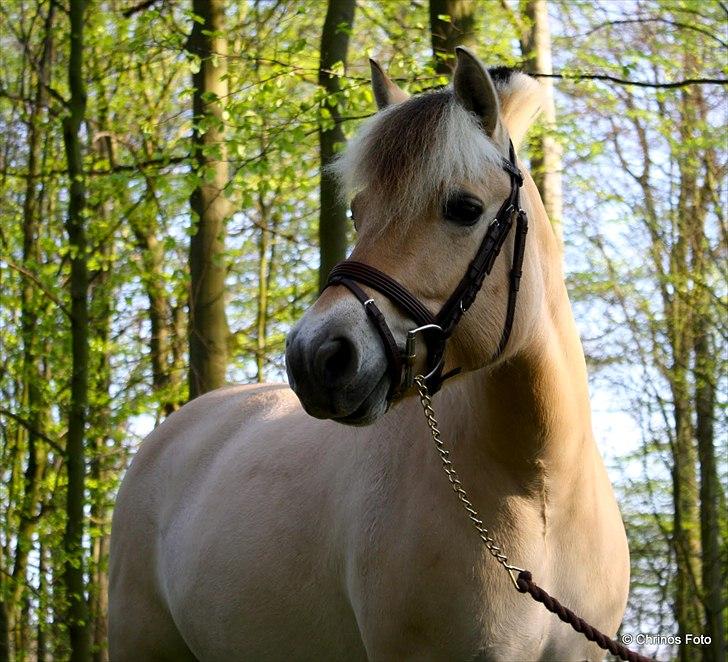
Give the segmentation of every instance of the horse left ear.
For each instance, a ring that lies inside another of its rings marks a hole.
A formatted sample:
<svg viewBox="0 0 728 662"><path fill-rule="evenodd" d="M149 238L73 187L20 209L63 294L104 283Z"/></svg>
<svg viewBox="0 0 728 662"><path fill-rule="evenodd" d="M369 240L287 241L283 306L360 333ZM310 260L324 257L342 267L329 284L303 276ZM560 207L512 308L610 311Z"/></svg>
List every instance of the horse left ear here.
<svg viewBox="0 0 728 662"><path fill-rule="evenodd" d="M380 65L372 59L369 59L372 77L372 86L375 99L379 111L390 105L404 101L409 98L407 94L396 85L386 74Z"/></svg>
<svg viewBox="0 0 728 662"><path fill-rule="evenodd" d="M487 135L493 137L498 125L499 115L499 102L495 86L487 70L474 54L462 46L456 48L457 61L453 81L453 86L456 97L465 108L479 117Z"/></svg>

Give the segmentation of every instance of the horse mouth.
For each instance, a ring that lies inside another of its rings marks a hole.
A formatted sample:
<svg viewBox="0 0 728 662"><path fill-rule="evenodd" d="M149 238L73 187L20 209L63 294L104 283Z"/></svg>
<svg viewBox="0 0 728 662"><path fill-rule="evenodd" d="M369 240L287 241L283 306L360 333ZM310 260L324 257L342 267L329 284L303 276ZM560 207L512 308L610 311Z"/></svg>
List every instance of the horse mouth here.
<svg viewBox="0 0 728 662"><path fill-rule="evenodd" d="M386 397L389 387L389 376L386 369L371 391L354 411L343 416L333 416L332 420L346 425L357 426L365 426L372 423L383 414L387 411L389 404Z"/></svg>

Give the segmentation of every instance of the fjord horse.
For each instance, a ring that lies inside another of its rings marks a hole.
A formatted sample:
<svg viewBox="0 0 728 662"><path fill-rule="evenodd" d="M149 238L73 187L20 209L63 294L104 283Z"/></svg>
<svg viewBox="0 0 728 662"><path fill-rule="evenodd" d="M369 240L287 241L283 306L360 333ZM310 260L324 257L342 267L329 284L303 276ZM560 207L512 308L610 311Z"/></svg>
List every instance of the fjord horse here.
<svg viewBox="0 0 728 662"><path fill-rule="evenodd" d="M207 393L173 414L144 441L121 486L114 514L110 574L110 648L112 660L342 660L597 660L603 652L514 588L508 575L484 549L445 478L417 397L410 390L394 400L388 355L373 321L348 287L329 286L290 333L286 357L291 385L238 386ZM564 283L559 248L533 181L519 163L525 179L519 198L530 224L510 336L501 354L496 351L504 327L514 240L511 232L475 300L454 329L444 355L445 371L457 366L463 370L432 399L450 455L480 515L513 564L531 570L541 586L601 630L613 636L622 620L628 590L629 562L624 528L592 431L585 361ZM440 309L465 273L488 228L512 188L513 176L503 169L511 140L517 147L540 105L539 83L523 74L498 67L488 72L470 52L459 48L453 86L408 98L373 62L373 89L380 111L363 126L335 167L353 200L358 238L351 257L393 277L433 312ZM399 349L414 321L379 291L361 286L382 313Z"/></svg>

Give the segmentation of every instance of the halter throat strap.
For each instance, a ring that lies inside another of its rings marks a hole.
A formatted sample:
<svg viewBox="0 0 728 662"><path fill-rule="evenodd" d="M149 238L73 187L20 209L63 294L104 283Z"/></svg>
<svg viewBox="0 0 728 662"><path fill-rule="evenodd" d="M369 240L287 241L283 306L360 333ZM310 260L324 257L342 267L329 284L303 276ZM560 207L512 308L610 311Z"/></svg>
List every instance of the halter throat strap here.
<svg viewBox="0 0 728 662"><path fill-rule="evenodd" d="M370 265L352 260L342 261L333 268L324 287L343 285L352 292L363 305L381 340L386 354L391 382L388 397L390 401L404 393L412 384L412 367L416 358L415 344L417 335L421 334L427 347L427 386L431 393L437 392L445 380L459 372L459 368L442 375L445 345L460 320L474 302L486 276L490 273L514 222L516 227L512 267L509 276L509 292L504 326L494 360L505 351L512 330L525 250L525 240L528 227L526 214L520 207L520 189L523 184L523 177L517 166L514 147L509 143L509 160L504 159L502 166L511 178L511 191L491 222L479 247L465 274L436 316L413 294L390 276ZM409 333L407 345L404 352L400 350L383 314L357 283L367 286L384 295L419 325Z"/></svg>

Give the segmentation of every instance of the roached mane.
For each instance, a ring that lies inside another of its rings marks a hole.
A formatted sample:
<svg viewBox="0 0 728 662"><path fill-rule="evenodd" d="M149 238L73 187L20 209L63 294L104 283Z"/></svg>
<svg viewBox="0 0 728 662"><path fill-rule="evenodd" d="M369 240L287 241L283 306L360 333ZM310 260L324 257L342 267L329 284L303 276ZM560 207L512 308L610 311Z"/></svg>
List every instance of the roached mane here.
<svg viewBox="0 0 728 662"><path fill-rule="evenodd" d="M349 143L347 148L331 167L342 183L342 193L348 200L361 190L369 189L384 206L383 225L394 219L411 219L417 217L439 196L458 182L482 180L492 168L500 168L503 156L495 145L485 134L477 117L457 103L453 90L449 87L420 94L384 109L362 124L357 134ZM504 68L493 69L493 79L501 100L503 121L517 144L527 127L515 126L517 122L530 124L540 105L540 85L526 75ZM528 101L517 108L521 101Z"/></svg>

